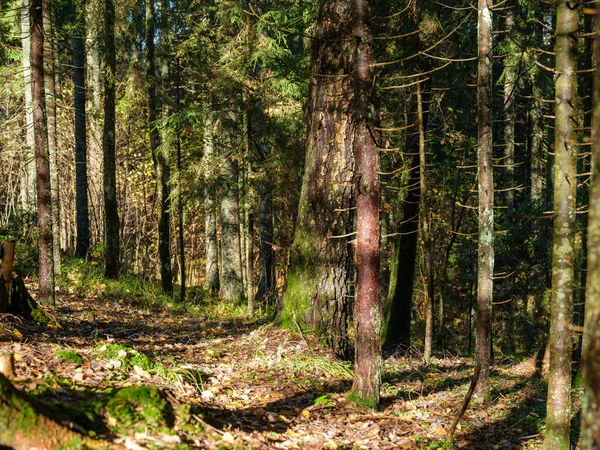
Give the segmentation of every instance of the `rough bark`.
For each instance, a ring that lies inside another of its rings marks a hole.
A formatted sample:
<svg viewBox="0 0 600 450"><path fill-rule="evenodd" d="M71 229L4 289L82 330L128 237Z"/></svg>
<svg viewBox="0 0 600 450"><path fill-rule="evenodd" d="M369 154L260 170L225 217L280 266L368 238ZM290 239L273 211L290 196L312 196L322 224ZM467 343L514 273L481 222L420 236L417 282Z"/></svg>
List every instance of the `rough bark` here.
<svg viewBox="0 0 600 450"><path fill-rule="evenodd" d="M259 275L257 293L257 302L265 304L274 304L276 293L275 254L273 250L274 240L273 211L273 188L271 183L265 180L261 182L258 188L258 226L260 239L259 256Z"/></svg>
<svg viewBox="0 0 600 450"><path fill-rule="evenodd" d="M21 0L21 30L22 34L23 64L24 95L25 103L25 127L26 146L24 158L24 168L21 183L21 203L24 210L32 212L35 210L36 200L35 190L36 188L36 167L34 146L35 146L33 118L32 83L31 60L31 33L29 9L30 4L29 0Z"/></svg>
<svg viewBox="0 0 600 450"><path fill-rule="evenodd" d="M488 400L490 389L489 381L491 357L491 332L493 289L494 251L494 194L492 157L492 29L491 0L479 0L478 16L478 159L479 219L478 250L477 318L476 329L476 349L475 364L479 366L479 378L475 389L475 393L480 401Z"/></svg>
<svg viewBox="0 0 600 450"><path fill-rule="evenodd" d="M182 164L181 139L181 132L178 128L177 133L177 147L176 151L178 179L179 185L177 206L178 206L177 216L178 230L179 261L180 279L180 301L184 303L186 296L186 264L185 251L184 228L184 215L183 188L181 184ZM179 60L177 58L176 87L176 113L181 112L181 68Z"/></svg>
<svg viewBox="0 0 600 450"><path fill-rule="evenodd" d="M594 75L593 112L591 135L592 149L592 162L593 172L589 198L590 206L588 225L588 268L583 348L582 355L584 378L584 391L582 404L580 446L581 450L600 449L600 328L598 324L600 320L600 1L596 1L596 25L594 51L596 70Z"/></svg>
<svg viewBox="0 0 600 450"><path fill-rule="evenodd" d="M546 450L567 450L570 446L571 380L572 324L576 198L576 180L577 138L575 130L577 119L577 97L576 92L578 4L569 0L561 0L557 7L556 45L555 108L554 210L554 233L553 238L551 319L549 341L550 353L548 385L547 418L546 433L544 444Z"/></svg>
<svg viewBox="0 0 600 450"><path fill-rule="evenodd" d="M104 64L104 115L103 138L103 186L105 218L105 277L117 279L119 274L120 254L119 217L116 190L116 166L115 143L115 84L116 68L115 29L115 12L113 0L104 0L104 46L103 50Z"/></svg>
<svg viewBox="0 0 600 450"><path fill-rule="evenodd" d="M369 0L352 0L353 22L352 33L357 43L355 56L354 85L355 100L354 121L354 153L356 161L357 242L356 247L357 297L355 313L355 374L350 397L357 405L373 409L377 408L379 402L382 366L381 349L381 305L379 295L380 282L379 221L380 190L379 169L379 151L375 138L375 104L373 96L374 86L372 38L370 29L371 13Z"/></svg>
<svg viewBox="0 0 600 450"><path fill-rule="evenodd" d="M38 299L45 304L54 304L54 284L52 221L49 162L46 143L48 139L44 87L43 44L43 0L32 0L30 4L31 38L31 51L33 118L35 145L38 226L39 268L39 282Z"/></svg>
<svg viewBox="0 0 600 450"><path fill-rule="evenodd" d="M351 244L353 221L354 186L353 125L349 111L353 98L352 80L354 41L350 37L351 3L331 0L320 0L317 5L317 19L313 44L309 96L308 127L305 166L300 198L298 216L285 291L278 319L279 324L285 327L310 329L339 354L348 355L347 321L350 310L349 299L352 294L353 273Z"/></svg>
<svg viewBox="0 0 600 450"><path fill-rule="evenodd" d="M205 119L203 144L204 148L204 153L203 162L205 187L204 198L205 220L205 245L206 253L205 282L204 286L206 290L213 294L217 293L220 288L219 272L218 249L217 222L216 178L213 172L217 161L215 156L213 134L213 122L211 112L207 112Z"/></svg>
<svg viewBox="0 0 600 450"><path fill-rule="evenodd" d="M86 259L90 243L88 191L87 149L85 75L85 47L84 43L85 29L85 19L83 14L77 14L77 7L73 2L73 9L76 17L74 33L72 40L72 51L75 121L74 127L75 141L76 183L76 224L77 232L75 257Z"/></svg>
<svg viewBox="0 0 600 450"><path fill-rule="evenodd" d="M155 52L155 25L154 0L147 0L146 5L146 77L148 108L147 118L150 140L150 146L154 164L156 180L156 198L158 221L158 247L161 281L161 286L164 293L172 295L173 291L170 242L170 191L169 184L170 172L168 160L168 152L165 148L161 148L161 137L156 123L158 118L158 101L156 93L157 79Z"/></svg>
<svg viewBox="0 0 600 450"><path fill-rule="evenodd" d="M505 184L504 189L507 189L505 198L507 210L506 211L508 226L511 224L514 211L514 194L515 164L515 105L517 82L517 73L518 55L515 48L509 45L509 54L506 55L504 61L504 84L503 88L504 100L504 159L503 163L505 172ZM508 39L512 38L514 22L514 13L512 9L508 9L506 13L506 19L505 28L507 32Z"/></svg>
<svg viewBox="0 0 600 450"><path fill-rule="evenodd" d="M218 150L221 161L221 171L219 183L220 189L221 211L221 265L219 298L240 305L244 302L244 296L242 252L240 229L240 205L238 183L238 164L236 155L234 154L233 143L230 139L226 139Z"/></svg>

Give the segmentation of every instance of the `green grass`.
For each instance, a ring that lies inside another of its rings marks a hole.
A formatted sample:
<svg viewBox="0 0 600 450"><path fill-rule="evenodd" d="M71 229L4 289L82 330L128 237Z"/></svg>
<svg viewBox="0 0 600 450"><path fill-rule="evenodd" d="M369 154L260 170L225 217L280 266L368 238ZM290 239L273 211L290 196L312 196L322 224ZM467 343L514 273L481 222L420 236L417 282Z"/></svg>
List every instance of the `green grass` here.
<svg viewBox="0 0 600 450"><path fill-rule="evenodd" d="M60 349L53 354L58 358L65 362L68 362L80 365L83 364L83 358L79 354L72 350L64 349Z"/></svg>

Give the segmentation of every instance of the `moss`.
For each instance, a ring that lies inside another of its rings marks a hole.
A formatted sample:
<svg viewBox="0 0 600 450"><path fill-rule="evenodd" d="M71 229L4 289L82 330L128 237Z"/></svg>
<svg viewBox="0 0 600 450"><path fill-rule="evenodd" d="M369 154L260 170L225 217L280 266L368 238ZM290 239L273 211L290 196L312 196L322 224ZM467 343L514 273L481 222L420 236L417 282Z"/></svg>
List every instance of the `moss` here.
<svg viewBox="0 0 600 450"><path fill-rule="evenodd" d="M58 350L53 354L58 358L62 360L62 361L69 362L79 365L83 364L83 358L73 350L68 350L60 349L62 350Z"/></svg>
<svg viewBox="0 0 600 450"><path fill-rule="evenodd" d="M164 399L161 393L157 388L149 386L131 386L120 390L108 402L106 406L106 411L109 418L109 427L119 431L125 432L133 430L137 432L149 432L160 429L169 428L173 425L173 412L170 403Z"/></svg>
<svg viewBox="0 0 600 450"><path fill-rule="evenodd" d="M117 359L121 364L121 369L127 371L131 370L135 365L149 372L153 372L155 369L155 364L143 353L129 347L116 344L105 344L96 349L100 352L102 357L108 359Z"/></svg>
<svg viewBox="0 0 600 450"><path fill-rule="evenodd" d="M378 407L378 403L377 398L368 397L362 394L355 390L352 390L348 396L348 400L354 403L357 407L372 410L376 410Z"/></svg>

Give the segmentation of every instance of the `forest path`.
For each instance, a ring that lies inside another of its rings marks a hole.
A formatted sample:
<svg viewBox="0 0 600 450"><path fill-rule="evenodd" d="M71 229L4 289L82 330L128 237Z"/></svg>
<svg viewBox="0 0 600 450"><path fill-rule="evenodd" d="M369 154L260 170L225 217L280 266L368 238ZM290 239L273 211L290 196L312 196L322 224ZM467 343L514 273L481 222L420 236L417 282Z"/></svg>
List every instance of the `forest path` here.
<svg viewBox="0 0 600 450"><path fill-rule="evenodd" d="M188 427L176 429L180 437L173 440L141 434L129 437L107 434L110 439L129 448L171 447L181 441L191 447L208 448L364 448L368 449L409 448L437 449L446 447L435 443L444 439L467 386L471 370L470 360L456 357L437 359L427 367L416 357L388 357L385 362L381 410L375 413L357 409L345 398L352 378L351 366L333 357L310 337L219 311L218 302L195 314L174 311L167 304L141 305L135 297L116 297L108 293L105 285L99 284L83 297L72 288L58 295L56 313L63 328L38 328L18 323L11 342L0 342L16 354L17 387L54 403L89 405L91 398L113 388L149 383L170 391L179 402L190 405L198 422L191 420ZM469 409L456 436L458 448L537 448L542 440L539 434L545 408L545 382L534 374L530 364L495 367L492 402ZM79 355L82 361L69 357L70 352Z"/></svg>

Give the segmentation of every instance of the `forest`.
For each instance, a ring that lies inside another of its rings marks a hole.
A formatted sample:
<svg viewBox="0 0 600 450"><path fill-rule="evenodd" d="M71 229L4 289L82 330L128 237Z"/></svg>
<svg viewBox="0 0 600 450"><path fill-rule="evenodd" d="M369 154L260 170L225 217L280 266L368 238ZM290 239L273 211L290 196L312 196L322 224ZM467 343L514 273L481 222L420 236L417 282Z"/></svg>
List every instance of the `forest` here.
<svg viewBox="0 0 600 450"><path fill-rule="evenodd" d="M600 0L315 0L0 0L0 449L310 448L319 449L600 449Z"/></svg>

